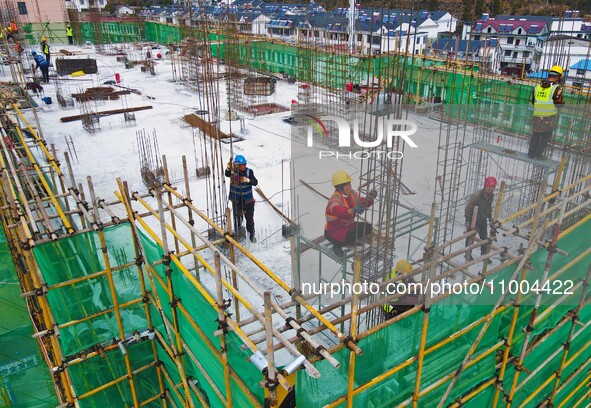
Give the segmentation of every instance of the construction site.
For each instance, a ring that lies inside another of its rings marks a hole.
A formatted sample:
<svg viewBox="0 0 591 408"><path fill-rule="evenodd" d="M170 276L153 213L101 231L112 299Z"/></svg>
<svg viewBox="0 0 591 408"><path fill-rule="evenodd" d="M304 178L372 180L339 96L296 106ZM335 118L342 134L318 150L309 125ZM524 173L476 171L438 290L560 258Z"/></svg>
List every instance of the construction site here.
<svg viewBox="0 0 591 408"><path fill-rule="evenodd" d="M365 56L343 35L323 39L300 37L295 43L244 34L238 21L197 19L191 27L137 20L106 21L96 9L85 16L64 8L64 20L72 24L77 45L54 45L49 83L36 90L30 83L39 84L29 49L35 49L44 24L32 22L19 39L27 51L15 54L12 43L3 38L0 92L0 214L4 234L0 250L0 407L587 407L591 402L591 114L589 89L564 86L564 100L550 146L541 160L527 157L531 130L533 80L503 77L463 60L416 54L410 48ZM331 176L337 169L349 172L354 190L376 200L356 218L373 226L373 232L338 256L324 236L325 208L332 193ZM238 154L244 155L260 181L255 190L257 242L249 242L235 229L228 195L235 171L231 163ZM483 239L463 225L467 199L491 176L497 179L489 238ZM341 125L333 117L350 124L357 150L342 143ZM414 127L410 138L390 137L388 146L369 143L389 136L393 126L398 131ZM3 19L18 18L15 5L6 3ZM384 305L401 305L395 315L384 313Z"/></svg>

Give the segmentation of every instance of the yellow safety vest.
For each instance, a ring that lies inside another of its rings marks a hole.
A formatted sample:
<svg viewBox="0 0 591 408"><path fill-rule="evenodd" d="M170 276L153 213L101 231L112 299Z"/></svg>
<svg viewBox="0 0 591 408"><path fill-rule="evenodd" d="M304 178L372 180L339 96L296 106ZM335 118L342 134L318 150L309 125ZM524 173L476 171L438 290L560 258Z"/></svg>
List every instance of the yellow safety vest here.
<svg viewBox="0 0 591 408"><path fill-rule="evenodd" d="M551 85L553 86L544 89L541 85L537 85L534 92L534 111L533 115L539 117L547 117L552 116L557 114L557 110L554 104L553 97L556 88L560 85L556 84Z"/></svg>

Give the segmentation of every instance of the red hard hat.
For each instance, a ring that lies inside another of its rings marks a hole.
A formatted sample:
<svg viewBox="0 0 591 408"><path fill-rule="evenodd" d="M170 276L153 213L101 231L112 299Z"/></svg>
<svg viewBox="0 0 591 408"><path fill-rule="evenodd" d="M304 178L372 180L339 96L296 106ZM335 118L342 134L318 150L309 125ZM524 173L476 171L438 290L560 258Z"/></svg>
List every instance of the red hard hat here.
<svg viewBox="0 0 591 408"><path fill-rule="evenodd" d="M497 180L495 177L491 176L485 178L484 185L486 187L495 187L497 184Z"/></svg>

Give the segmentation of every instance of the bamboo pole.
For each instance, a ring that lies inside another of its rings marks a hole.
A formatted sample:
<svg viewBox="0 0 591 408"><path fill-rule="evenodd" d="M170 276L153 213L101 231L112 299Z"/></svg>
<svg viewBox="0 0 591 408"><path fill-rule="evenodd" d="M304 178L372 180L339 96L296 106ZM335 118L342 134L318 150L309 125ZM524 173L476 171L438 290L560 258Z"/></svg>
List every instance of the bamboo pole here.
<svg viewBox="0 0 591 408"><path fill-rule="evenodd" d="M135 223L129 222L130 226L135 256L135 263L140 285L142 296L142 302L148 323L148 328L153 331L154 327L150 310L147 300L148 294L143 270L141 266L143 258L140 248L138 234ZM121 184L119 186L121 190L122 198L119 202L123 204L127 214L132 214L131 204L129 200L129 194L127 188ZM160 395L165 395L165 390L161 364L156 364L156 371ZM101 202L96 200L91 177L89 176L87 180L91 197L95 211L95 215L98 216L98 209L97 204ZM153 339L150 341L155 363L159 361L155 340ZM167 401L163 400L164 408L167 408Z"/></svg>
<svg viewBox="0 0 591 408"><path fill-rule="evenodd" d="M156 197L158 204L158 208L160 216L159 220L161 239L161 244L163 251L163 259L165 268L166 280L170 301L174 329L175 351L172 355L180 375L187 406L193 408L194 404L190 394L190 390L185 373L184 361L182 358L182 349L180 327L177 312L178 299L175 295L172 278L172 268L170 267L171 253L169 248L163 209L163 191L159 188L156 192Z"/></svg>
<svg viewBox="0 0 591 408"><path fill-rule="evenodd" d="M91 390L83 394L76 397L77 400L81 400L97 394L99 392L116 385L128 379L128 374L119 377L106 383ZM155 362L150 362L150 363L132 371L131 374L135 375L142 372L155 365ZM134 402L135 406L139 406L139 402Z"/></svg>
<svg viewBox="0 0 591 408"><path fill-rule="evenodd" d="M188 200L191 200L191 194L188 171L187 160L186 155L182 155L182 161L183 175L185 190L185 194ZM193 262L195 266L195 270L196 278L199 279L199 265L198 261L196 257L194 257ZM189 224L194 225L193 213L188 207L187 209ZM196 241L195 234L191 231L191 245L194 249L197 246Z"/></svg>
<svg viewBox="0 0 591 408"><path fill-rule="evenodd" d="M162 155L162 159L164 176L164 182L168 185L170 185L170 178L168 168L167 160L165 155ZM176 220L174 214L171 213L171 218L170 222L172 226L172 228L176 230ZM168 205L171 206L173 205L172 200L172 195L169 190L167 193ZM175 252L178 253L179 251L179 244L177 239L175 237L174 242Z"/></svg>
<svg viewBox="0 0 591 408"><path fill-rule="evenodd" d="M354 388L355 376L356 354L352 349L349 353L348 383L347 386L347 408L352 408L354 404ZM357 314L359 298L358 297L357 291L354 291L351 303L351 310L350 331L351 341L355 342L357 341L357 337L359 318ZM361 256L359 252L356 252L354 262L354 274L353 281L354 285L358 284L360 280L361 270Z"/></svg>
<svg viewBox="0 0 591 408"><path fill-rule="evenodd" d="M232 232L233 227L232 225L233 219L230 208L226 208L225 213L227 229L227 233L229 236ZM238 292L239 288L236 271L235 269L231 269L231 273L232 285ZM239 303L234 296L235 319L238 324L240 321L240 310ZM233 245L229 242L229 249L230 263L235 265L235 249ZM191 229L192 234L195 235L195 234L192 228ZM189 207L189 213L193 213Z"/></svg>
<svg viewBox="0 0 591 408"><path fill-rule="evenodd" d="M428 275L423 274L423 287L427 287L427 290L423 297L423 315L419 348L418 352L415 358L417 362L417 370L413 393L411 397L413 408L417 408L418 406L420 391L421 379L425 354L425 350L428 330L431 296L430 285L426 284L425 279L426 277L428 281L435 276L435 271L437 264L437 257L435 253L428 261L429 267Z"/></svg>
<svg viewBox="0 0 591 408"><path fill-rule="evenodd" d="M273 329L272 314L271 293L265 290L264 295L265 323L265 331L267 342L267 358L268 364L266 370L266 375L267 379L264 386L269 390L269 397L267 401L270 408L276 408L278 405L276 388L277 386L276 372L273 345Z"/></svg>
<svg viewBox="0 0 591 408"><path fill-rule="evenodd" d="M218 331L221 331L220 339L221 361L223 369L226 392L226 397L228 406L232 406L232 397L230 380L228 356L226 352L228 347L226 340L227 327L225 310L226 306L223 296L220 256L219 252L214 252L214 261L216 273L215 275L217 300L218 320Z"/></svg>

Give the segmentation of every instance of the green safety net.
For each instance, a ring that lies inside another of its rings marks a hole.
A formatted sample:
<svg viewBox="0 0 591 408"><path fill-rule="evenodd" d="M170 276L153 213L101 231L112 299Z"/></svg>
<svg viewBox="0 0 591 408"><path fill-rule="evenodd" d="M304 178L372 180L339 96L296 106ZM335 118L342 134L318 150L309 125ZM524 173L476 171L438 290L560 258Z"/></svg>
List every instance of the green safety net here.
<svg viewBox="0 0 591 408"><path fill-rule="evenodd" d="M35 247L34 254L49 288L47 298L58 324L74 323L60 330L60 343L67 357L91 348L98 343L111 344L119 335L109 283L104 273L96 275L106 267L98 232L90 232ZM359 346L365 353L357 357L354 384L355 389L392 370L396 371L354 396L354 406L389 407L411 399L417 375L417 361L412 360L419 351L424 314L420 311L360 340ZM217 310L207 299L207 292L199 290L174 262L170 264L173 291L180 302L176 315L181 338L198 360L198 365L185 353L184 369L207 406L220 407L224 405L213 387L226 396L223 365L220 360L220 340L212 334L218 329ZM0 341L10 343L2 357L5 361L1 367L23 360L32 365L3 377L2 395L4 406L42 406L53 399L51 379L41 361L24 304L19 298L20 289L10 263L3 261L0 291L5 306L14 309L3 325ZM540 343L539 338L557 325L578 302L581 290L574 290L572 297L558 306L548 306L557 298L544 299L537 315L543 317L533 328L529 346L534 348L523 361L527 370L533 373L541 361L548 360L515 394L514 401L521 405L559 368L564 353L563 348L572 324L569 320ZM129 224L124 224L103 230L109 264L113 270L113 281L121 309L121 319L125 335L148 328L143 303L133 301L141 298L141 291ZM96 356L68 368L81 407L101 407L106 397L120 406L131 406L133 401L124 356L117 350L102 357ZM475 305L471 297L451 296L431 306L426 341L427 350L462 329L485 317L500 294L488 294L485 304ZM449 397L448 404L496 375L495 364L499 362L496 352L484 354L507 337L515 308L510 307L493 318L474 354L481 359L463 370ZM297 373L296 400L299 406L321 406L346 395L350 352L344 349L333 354L341 364L337 370L324 360L315 364L322 375L313 380L302 371ZM161 394L154 360L161 361L176 386L181 380L179 368L159 344L146 341L127 345L126 349L132 370L138 370L133 385L140 401L145 401ZM251 353L242 349L242 342L234 332L227 333L229 365L232 369L231 392L235 406L253 406L249 395L261 405L264 398L263 391L258 385L263 375L247 360ZM458 337L424 356L420 391L429 389L445 376L454 372L475 340L482 326L480 322ZM578 388L587 371L576 369L591 358L591 329L577 325L565 367L558 385L557 402L568 396L574 402L586 392L585 386ZM555 253L550 274L572 263L568 270L568 279L578 282L585 277L591 256L587 254L591 221L587 220L559 239L558 248L568 248L568 257ZM153 325L166 339L176 334L165 329L164 320L173 321L170 297L157 279L145 280L154 284L153 292L163 309L148 305ZM524 304L519 308L511 355L518 356L525 338L522 329L529 323L535 298L523 297ZM548 252L540 249L531 256L532 271L518 277L532 282L541 276ZM162 259L162 249L140 230L140 237L147 261L152 264ZM437 404L450 382L444 382L420 397L421 406L429 407ZM489 387L464 404L475 407L490 404L495 390ZM541 402L554 386L553 380L529 401L534 405ZM503 383L505 390L509 390L515 374L514 366L509 363ZM495 274L495 279L509 278L515 269L514 265ZM165 266L159 262L154 268L162 281L166 282ZM589 322L591 306L581 310L580 322ZM169 393L180 406L186 396ZM161 398L155 398L148 406L161 406ZM11 260L5 242L2 258ZM74 283L76 278L92 275L92 279ZM115 384L96 393L97 388L110 383ZM198 395L191 389L191 398L198 402ZM71 283L57 288L51 286L65 282ZM411 362L403 368L397 367L407 361ZM199 330L191 324L189 317L193 319ZM165 380L165 387L169 389L173 386ZM30 378L25 370L33 370Z"/></svg>
<svg viewBox="0 0 591 408"><path fill-rule="evenodd" d="M21 290L7 242L2 228L0 228L0 373L0 407L40 408L59 405L51 377L40 349L38 341L32 337L34 331L24 298L20 298Z"/></svg>
<svg viewBox="0 0 591 408"><path fill-rule="evenodd" d="M492 311L492 306L501 295L497 293L484 293L475 305L475 298L461 295L450 296L430 307L426 344L426 350L443 341L453 334L471 325L471 329L448 343L425 355L421 377L421 391L425 391L449 374L453 374L474 342L484 323L475 323ZM544 316L533 327L528 348L533 350L524 359L524 367L532 373L545 359L552 358L515 393L514 402L519 406L559 368L568 334L573 323L569 320L542 342L539 337L557 326L561 319L579 303L581 292L580 288L559 305L554 306L560 296L544 294L537 316ZM412 359L419 351L424 312L418 312L360 340L358 344L365 354L356 358L355 389ZM474 389L497 374L495 364L500 362L496 352L487 353L494 346L507 338L515 307L510 307L493 317L471 360L478 358L478 362L471 365L462 372L444 406ZM299 406L322 406L333 402L346 394L350 352L345 349L332 354L342 364L337 371L325 361L319 361L315 365L321 373L321 378L313 379L303 371L298 372L296 386L296 400ZM395 406L411 399L417 377L417 361L412 362L354 396L354 406L380 408ZM591 224L591 218L559 239L558 248L568 248L568 257L555 253L549 275L572 263L565 278L577 283L583 280L591 263L591 254L583 255L589 248ZM580 366L591 358L591 348L588 343L591 338L591 324L583 327L577 326L559 386L569 380L558 392L555 401L560 402L585 379L588 370L576 371ZM536 300L534 295L523 298L524 305L520 306L510 355L519 356L525 335L522 329L529 324ZM534 270L517 277L532 282L541 278L548 255L546 250L540 249L531 256L531 263ZM449 384L449 379L420 397L419 407L436 407ZM468 407L491 406L495 389L491 386L463 404ZM554 384L552 380L529 403L534 407L551 393ZM503 384L505 390L509 392L515 372L513 365L508 364ZM513 265L495 274L493 279L509 279L517 266ZM585 306L581 311L580 322L590 322L591 306ZM589 388L582 387L569 401L577 401ZM584 299L589 299L591 294L587 293ZM526 377L521 373L520 380Z"/></svg>
<svg viewBox="0 0 591 408"><path fill-rule="evenodd" d="M108 341L120 336L108 275L104 273L91 278L49 290L47 297L57 324L74 323L60 330L59 340L64 354L68 356L87 349L98 343ZM44 280L50 287L58 283L71 281L101 272L107 268L98 232L87 232L57 241L36 246L33 251ZM146 329L148 325L144 310L140 303L128 303L141 298L141 290L137 269L134 264L135 256L129 224L123 224L103 230L105 240L109 266L113 270L113 281L121 311L121 317L124 333L128 334L138 330ZM120 266L128 263L132 265L125 267Z"/></svg>
<svg viewBox="0 0 591 408"><path fill-rule="evenodd" d="M217 309L206 300L206 288L199 291L175 263L171 261L170 266L173 291L176 298L180 299L182 306L176 309L179 329L182 338L206 372L198 368L191 358L184 356L185 369L188 375L197 380L197 384L212 407L224 407L223 402L213 390L210 381L227 398L224 375L224 369L220 357L220 338L213 335L214 331L219 330ZM263 379L262 375L248 359L252 353L247 350L242 350L243 343L233 331L226 334L228 360L232 370L250 392L255 400L262 404L264 398L264 394L258 383ZM172 323L173 317L170 296L157 279L153 279L155 292L159 298L162 309L156 313L151 313L155 326L164 329L163 318ZM163 249L140 230L139 234L146 258L151 264L162 259ZM232 400L236 407L248 407L253 405L233 377L231 383ZM165 266L161 263L155 266L156 272L163 282L167 282ZM189 321L188 315L194 320L200 330L196 330ZM171 361L167 368L179 374ZM159 350L158 355L163 361L164 350ZM187 310L186 314L182 312L181 307ZM180 382L180 376L174 380ZM174 331L169 334L174 337ZM216 298L210 294L211 299Z"/></svg>

